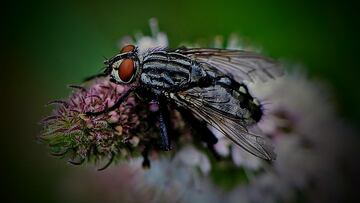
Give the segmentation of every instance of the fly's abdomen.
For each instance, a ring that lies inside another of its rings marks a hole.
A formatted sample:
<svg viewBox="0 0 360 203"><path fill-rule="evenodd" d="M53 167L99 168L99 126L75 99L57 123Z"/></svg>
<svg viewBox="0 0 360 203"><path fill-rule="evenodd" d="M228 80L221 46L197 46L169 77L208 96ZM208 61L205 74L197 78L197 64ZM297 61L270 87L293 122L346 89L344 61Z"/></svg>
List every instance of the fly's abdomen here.
<svg viewBox="0 0 360 203"><path fill-rule="evenodd" d="M145 85L158 89L176 89L181 87L185 85L189 82L190 78L191 70L191 60L185 56L175 53L169 53L162 51L157 51L145 56L142 65L142 72L140 78L141 82Z"/></svg>

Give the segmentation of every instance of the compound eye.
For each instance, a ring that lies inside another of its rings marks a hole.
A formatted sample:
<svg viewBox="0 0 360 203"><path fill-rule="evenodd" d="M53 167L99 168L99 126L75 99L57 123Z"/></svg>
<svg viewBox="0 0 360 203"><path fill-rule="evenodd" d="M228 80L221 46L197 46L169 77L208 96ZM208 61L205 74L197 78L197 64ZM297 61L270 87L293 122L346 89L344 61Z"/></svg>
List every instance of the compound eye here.
<svg viewBox="0 0 360 203"><path fill-rule="evenodd" d="M133 45L127 45L122 48L120 53L124 53L134 51L135 50L135 46Z"/></svg>
<svg viewBox="0 0 360 203"><path fill-rule="evenodd" d="M131 80L135 73L135 64L133 60L131 59L124 59L119 66L118 71L119 78L124 82L129 82Z"/></svg>

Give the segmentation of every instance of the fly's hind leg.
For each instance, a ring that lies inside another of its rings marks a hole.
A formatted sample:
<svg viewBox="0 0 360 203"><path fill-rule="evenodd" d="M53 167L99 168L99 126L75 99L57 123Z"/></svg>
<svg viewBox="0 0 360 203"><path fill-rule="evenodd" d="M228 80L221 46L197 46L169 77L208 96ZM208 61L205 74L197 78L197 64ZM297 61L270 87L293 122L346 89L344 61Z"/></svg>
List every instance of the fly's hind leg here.
<svg viewBox="0 0 360 203"><path fill-rule="evenodd" d="M150 168L150 161L148 156L149 154L149 147L150 149L149 145L146 145L143 151L142 150L142 155L143 159L142 166L144 168Z"/></svg>
<svg viewBox="0 0 360 203"><path fill-rule="evenodd" d="M194 115L189 111L185 109L179 109L180 112L185 121L190 125L195 134L199 134L201 136L197 136L194 138L199 138L200 141L205 143L207 148L208 148L211 153L217 160L221 160L221 156L217 153L214 146L218 142L218 138L211 131L207 126L207 124L201 121L194 117Z"/></svg>

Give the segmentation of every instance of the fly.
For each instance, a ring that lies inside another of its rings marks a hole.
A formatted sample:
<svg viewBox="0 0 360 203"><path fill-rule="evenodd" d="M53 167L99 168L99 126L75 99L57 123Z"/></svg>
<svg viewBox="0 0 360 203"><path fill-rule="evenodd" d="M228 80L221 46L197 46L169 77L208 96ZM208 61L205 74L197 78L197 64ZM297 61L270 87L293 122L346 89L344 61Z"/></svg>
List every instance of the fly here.
<svg viewBox="0 0 360 203"><path fill-rule="evenodd" d="M126 45L120 53L105 62L106 68L104 72L89 78L109 76L112 82L120 84L127 84L131 87L113 106L98 112L88 112L89 117L106 113L118 108L123 101L132 93L145 93L151 102L156 102L160 107L158 111L159 116L161 145L163 150L171 150L171 145L164 119L164 114L166 103L171 102L189 111L199 119L214 127L243 149L256 156L265 160L274 160L276 156L271 145L264 136L249 132L248 128L258 122L262 116L261 105L250 94L244 81L265 80L282 75L282 70L277 62L256 53L245 51L208 48L180 48L172 50L166 49L154 49L141 54L134 45Z"/></svg>

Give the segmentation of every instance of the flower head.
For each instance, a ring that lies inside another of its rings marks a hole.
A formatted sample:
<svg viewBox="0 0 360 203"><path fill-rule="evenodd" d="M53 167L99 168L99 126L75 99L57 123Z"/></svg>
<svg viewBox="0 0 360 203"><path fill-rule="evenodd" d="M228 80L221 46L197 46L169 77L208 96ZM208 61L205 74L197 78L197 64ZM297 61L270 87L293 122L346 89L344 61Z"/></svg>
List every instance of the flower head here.
<svg viewBox="0 0 360 203"><path fill-rule="evenodd" d="M130 149L136 148L139 143L139 139L132 131L138 127L140 122L136 107L136 102L134 97L130 96L116 109L107 113L96 116L88 116L86 112L95 112L103 110L113 105L123 93L130 88L124 85L117 85L110 82L106 79L102 80L97 80L92 83L89 88L78 86L69 86L75 89L73 93L67 100L60 101L58 100L50 102L50 104L57 104L58 106L49 117L45 118L42 122L44 127L40 139L49 145L51 153L55 155L70 157L70 163L79 164L86 160L100 160L104 158L114 159L114 157L123 158L127 157L130 153L134 153Z"/></svg>

